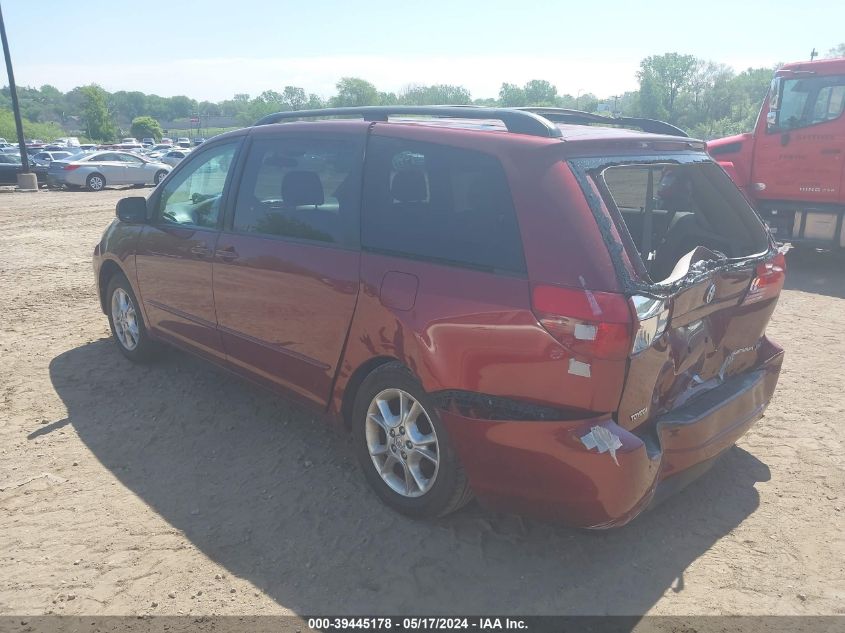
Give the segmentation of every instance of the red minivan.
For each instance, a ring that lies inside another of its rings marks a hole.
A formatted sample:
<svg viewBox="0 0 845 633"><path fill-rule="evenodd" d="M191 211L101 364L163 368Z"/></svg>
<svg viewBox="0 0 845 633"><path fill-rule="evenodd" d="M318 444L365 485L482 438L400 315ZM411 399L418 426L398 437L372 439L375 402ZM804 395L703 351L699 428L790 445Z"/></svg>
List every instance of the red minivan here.
<svg viewBox="0 0 845 633"><path fill-rule="evenodd" d="M252 127L210 139L178 166L147 198L125 198L93 254L100 299L120 351L133 362L151 359L163 342L176 345L326 412L350 428L365 477L387 505L413 516L441 516L476 498L489 506L596 529L621 525L705 471L763 414L777 383L784 352L764 334L784 281L784 258L761 221L722 169L706 155L703 143L685 138L660 121L600 119L568 111L431 106L339 109L275 114Z"/></svg>

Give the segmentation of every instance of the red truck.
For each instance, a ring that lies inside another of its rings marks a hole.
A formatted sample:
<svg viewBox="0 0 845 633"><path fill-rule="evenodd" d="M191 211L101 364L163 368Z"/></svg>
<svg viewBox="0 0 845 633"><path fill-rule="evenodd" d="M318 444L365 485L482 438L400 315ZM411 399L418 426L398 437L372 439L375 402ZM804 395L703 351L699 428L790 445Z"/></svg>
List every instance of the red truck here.
<svg viewBox="0 0 845 633"><path fill-rule="evenodd" d="M777 70L757 120L754 131L708 142L707 151L727 172L753 203L778 240L800 246L845 249L845 229L842 224L845 210L845 58L789 63Z"/></svg>

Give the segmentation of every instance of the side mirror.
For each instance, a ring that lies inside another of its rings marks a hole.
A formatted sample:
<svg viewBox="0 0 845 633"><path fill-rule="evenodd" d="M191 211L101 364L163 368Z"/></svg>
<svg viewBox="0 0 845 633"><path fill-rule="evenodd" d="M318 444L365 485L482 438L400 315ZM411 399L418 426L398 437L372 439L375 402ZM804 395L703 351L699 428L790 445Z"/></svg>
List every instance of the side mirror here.
<svg viewBox="0 0 845 633"><path fill-rule="evenodd" d="M767 128L770 130L776 126L777 122L777 114L778 114L776 110L769 110L766 118Z"/></svg>
<svg viewBox="0 0 845 633"><path fill-rule="evenodd" d="M118 201L116 208L116 216L120 221L135 224L143 224L147 222L147 200L143 197L127 197Z"/></svg>

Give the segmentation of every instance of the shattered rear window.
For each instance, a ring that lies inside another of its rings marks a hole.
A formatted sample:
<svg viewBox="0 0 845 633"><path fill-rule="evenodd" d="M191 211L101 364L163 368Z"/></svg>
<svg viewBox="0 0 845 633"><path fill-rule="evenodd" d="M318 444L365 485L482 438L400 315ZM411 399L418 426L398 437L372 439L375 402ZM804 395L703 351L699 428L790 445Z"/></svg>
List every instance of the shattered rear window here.
<svg viewBox="0 0 845 633"><path fill-rule="evenodd" d="M650 278L657 282L669 277L676 265L685 255L699 247L707 248L721 258L734 259L755 255L768 250L768 237L762 222L727 176L717 165L708 162L684 163L634 163L611 166L592 172L607 205L616 207Z"/></svg>

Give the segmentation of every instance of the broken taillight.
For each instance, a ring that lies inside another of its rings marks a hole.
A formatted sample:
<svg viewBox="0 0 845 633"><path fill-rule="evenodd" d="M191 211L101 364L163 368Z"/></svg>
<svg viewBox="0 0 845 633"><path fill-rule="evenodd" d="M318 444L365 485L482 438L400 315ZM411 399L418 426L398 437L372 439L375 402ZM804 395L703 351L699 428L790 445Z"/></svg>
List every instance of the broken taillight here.
<svg viewBox="0 0 845 633"><path fill-rule="evenodd" d="M633 295L631 299L632 308L637 320L631 351L632 356L650 347L652 343L664 333L669 320L669 311L664 300L652 297Z"/></svg>
<svg viewBox="0 0 845 633"><path fill-rule="evenodd" d="M784 284L786 264L784 253L778 252L772 259L758 264L755 273L743 302L744 305L757 302L778 296Z"/></svg>
<svg viewBox="0 0 845 633"><path fill-rule="evenodd" d="M541 325L559 342L574 353L593 358L622 360L627 357L631 348L631 315L626 297L619 294L553 286L542 285L532 288L532 308Z"/></svg>

